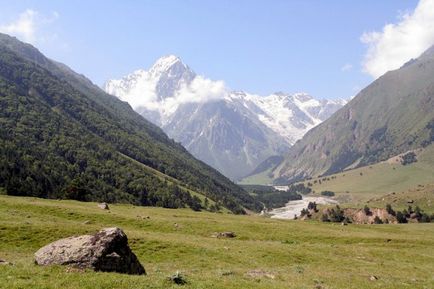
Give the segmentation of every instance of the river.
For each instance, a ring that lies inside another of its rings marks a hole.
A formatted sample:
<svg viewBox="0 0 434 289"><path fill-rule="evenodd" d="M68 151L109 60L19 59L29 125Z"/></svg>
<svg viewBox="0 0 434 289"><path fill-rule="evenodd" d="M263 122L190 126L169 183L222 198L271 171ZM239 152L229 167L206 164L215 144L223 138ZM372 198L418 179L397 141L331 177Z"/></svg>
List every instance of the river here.
<svg viewBox="0 0 434 289"><path fill-rule="evenodd" d="M302 200L298 200L290 201L283 207L273 209L267 213L271 218L282 219L294 219L294 215L300 216L302 209L307 208L309 202L316 202L316 204L338 204L338 202L330 198L324 197L310 197L312 196L304 197L304 195Z"/></svg>

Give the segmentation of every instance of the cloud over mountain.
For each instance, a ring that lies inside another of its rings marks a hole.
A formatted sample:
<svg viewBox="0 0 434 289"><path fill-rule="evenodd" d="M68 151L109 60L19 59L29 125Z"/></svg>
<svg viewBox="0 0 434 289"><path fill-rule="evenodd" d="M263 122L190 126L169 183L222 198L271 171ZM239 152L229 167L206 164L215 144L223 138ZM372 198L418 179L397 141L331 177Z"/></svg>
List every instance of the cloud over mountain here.
<svg viewBox="0 0 434 289"><path fill-rule="evenodd" d="M407 13L400 17L400 21L394 24L392 23L385 25L380 32L376 31L365 33L360 38L363 43L367 44L368 48L363 61L363 70L374 78L377 78L389 70L397 69L411 59L417 57L434 43L434 0L420 0L415 10L411 13Z"/></svg>

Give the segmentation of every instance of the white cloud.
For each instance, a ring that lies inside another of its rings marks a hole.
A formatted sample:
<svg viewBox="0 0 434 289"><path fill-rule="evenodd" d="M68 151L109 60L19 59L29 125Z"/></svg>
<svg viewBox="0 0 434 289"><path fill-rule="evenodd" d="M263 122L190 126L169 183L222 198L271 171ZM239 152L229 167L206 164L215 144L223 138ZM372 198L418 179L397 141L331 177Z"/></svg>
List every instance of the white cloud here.
<svg viewBox="0 0 434 289"><path fill-rule="evenodd" d="M384 26L381 32L375 31L363 34L360 39L364 43L368 45L368 49L363 62L363 70L367 73L376 78L388 71L396 69L412 58L416 58L432 45L434 44L434 0L420 0L413 13L407 13L399 16L400 21L395 24L388 24Z"/></svg>
<svg viewBox="0 0 434 289"><path fill-rule="evenodd" d="M159 109L161 113L168 115L174 112L181 104L190 103L204 103L210 101L224 98L228 94L228 90L225 85L223 81L215 81L205 78L202 76L196 76L190 84L182 86L180 90L176 92L174 96L165 99L160 103L148 103L144 105L151 109Z"/></svg>
<svg viewBox="0 0 434 289"><path fill-rule="evenodd" d="M40 14L39 12L31 9L27 9L18 16L18 18L9 23L4 24L0 25L0 32L15 36L21 40L27 42L34 44L45 41L49 38L55 37L55 35L48 36L41 32L41 28L46 25L51 23L56 20L60 15L56 12L52 12L52 14L48 17Z"/></svg>
<svg viewBox="0 0 434 289"><path fill-rule="evenodd" d="M183 87L176 93L175 97L180 103L187 102L206 102L210 100L218 99L223 97L227 94L227 90L223 81L213 81L209 79L205 78L201 76L196 76L193 80L188 86Z"/></svg>
<svg viewBox="0 0 434 289"><path fill-rule="evenodd" d="M110 94L118 96L121 100L126 101L135 109L142 108L158 111L164 115L168 115L174 112L181 104L190 103L202 103L223 98L227 96L229 90L223 81L214 81L201 76L197 76L190 82L183 85L177 90L173 96L163 99L159 99L156 91L156 87L159 79L149 72L144 70L137 70L125 78L117 80L111 80L106 83L104 89Z"/></svg>
<svg viewBox="0 0 434 289"><path fill-rule="evenodd" d="M341 68L341 71L345 72L351 70L353 67L353 65L349 63L344 64Z"/></svg>

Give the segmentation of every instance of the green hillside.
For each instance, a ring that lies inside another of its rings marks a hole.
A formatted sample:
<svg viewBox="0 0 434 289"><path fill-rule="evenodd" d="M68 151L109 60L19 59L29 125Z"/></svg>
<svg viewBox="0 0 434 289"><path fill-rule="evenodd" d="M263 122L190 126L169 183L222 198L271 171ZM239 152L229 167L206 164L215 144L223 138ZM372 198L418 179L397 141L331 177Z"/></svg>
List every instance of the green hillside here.
<svg viewBox="0 0 434 289"><path fill-rule="evenodd" d="M0 258L15 265L0 265L0 289L32 288L36 289L63 288L183 288L343 288L347 289L380 288L433 288L432 265L434 261L434 224L378 225L353 225L343 226L312 221L283 221L254 216L240 216L193 211L185 209L174 210L126 205L111 205L109 211L99 209L95 203L89 203L0 196ZM132 248L147 271L148 276L134 276L112 273L99 273L68 269L64 267L40 267L34 264L33 255L39 248L57 239L69 236L96 232L103 227L119 226L125 230ZM179 270L188 283L181 287L166 280L172 275ZM211 237L213 232L232 231L237 235L232 239L219 239ZM371 281L370 276L377 276L377 280Z"/></svg>
<svg viewBox="0 0 434 289"><path fill-rule="evenodd" d="M388 203L404 207L408 205L407 200L414 200L413 206L418 205L422 208L430 211L434 211L434 190L432 186L434 183L434 144L422 149L416 150L417 161L409 164L403 165L401 156L397 156L380 163L346 171L340 173L317 178L313 178L303 182L306 186L310 186L317 195L322 191L332 191L336 193L336 198L343 206L344 204L360 207L367 203L383 207Z"/></svg>
<svg viewBox="0 0 434 289"><path fill-rule="evenodd" d="M48 198L69 198L86 201L128 202L135 204L177 208L187 206L197 210L205 205L191 190L236 213L244 213L243 207L256 211L262 207L251 196L215 170L194 158L179 144L168 138L161 130L134 112L129 105L102 91L85 78L61 64L49 60L32 46L0 33L0 185L7 194L33 196ZM167 179L157 175L155 171L167 175ZM143 165L156 171L144 169ZM176 179L178 183L171 182L170 179Z"/></svg>
<svg viewBox="0 0 434 289"><path fill-rule="evenodd" d="M388 72L363 90L344 107L327 120L310 131L290 149L283 162L272 172L272 176L276 183L284 183L320 175L337 173L347 168L363 166L379 162L406 151L429 145L434 139L434 46L417 59L410 62L397 70Z"/></svg>

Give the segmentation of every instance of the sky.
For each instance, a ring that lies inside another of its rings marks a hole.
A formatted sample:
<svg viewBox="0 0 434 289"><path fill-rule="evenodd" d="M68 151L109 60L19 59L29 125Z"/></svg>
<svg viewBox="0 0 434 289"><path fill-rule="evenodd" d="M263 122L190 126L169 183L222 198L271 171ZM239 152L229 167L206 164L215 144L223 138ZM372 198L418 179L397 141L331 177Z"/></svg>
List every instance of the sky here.
<svg viewBox="0 0 434 289"><path fill-rule="evenodd" d="M34 45L48 57L64 63L101 86L109 79L119 78L137 69L148 69L159 57L170 54L177 55L198 74L214 80L222 80L228 88L263 95L278 91L291 92L307 92L318 98L349 98L388 70L399 68L406 61L417 56L434 43L434 0L355 0L351 1L337 0L265 0L261 1L233 0L174 0L136 1L130 0L58 1L38 0L0 1L0 32L8 33Z"/></svg>

